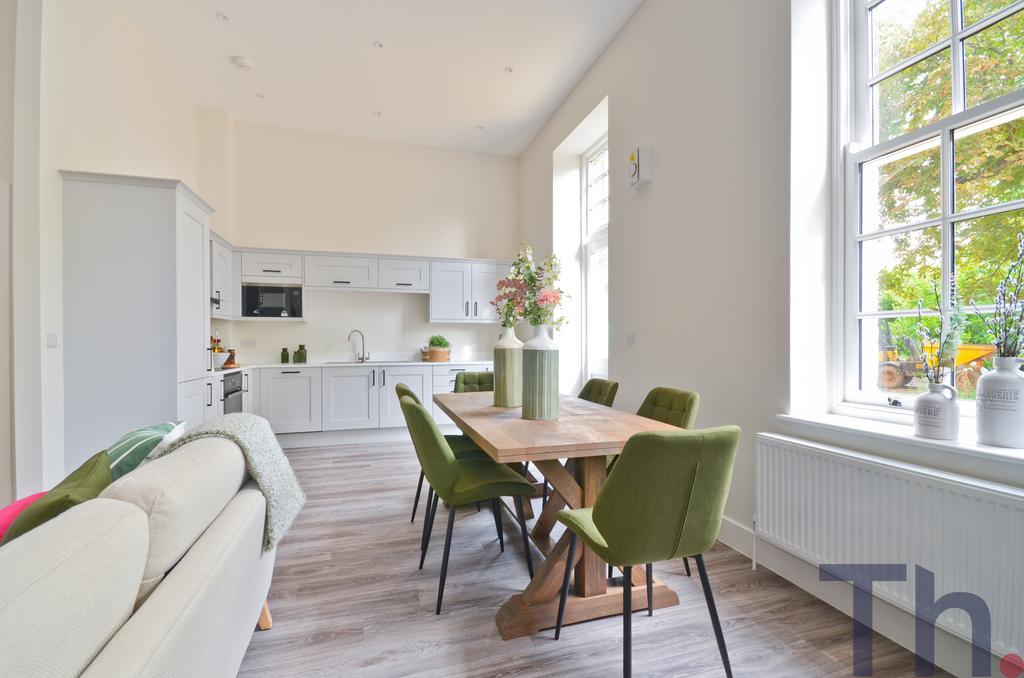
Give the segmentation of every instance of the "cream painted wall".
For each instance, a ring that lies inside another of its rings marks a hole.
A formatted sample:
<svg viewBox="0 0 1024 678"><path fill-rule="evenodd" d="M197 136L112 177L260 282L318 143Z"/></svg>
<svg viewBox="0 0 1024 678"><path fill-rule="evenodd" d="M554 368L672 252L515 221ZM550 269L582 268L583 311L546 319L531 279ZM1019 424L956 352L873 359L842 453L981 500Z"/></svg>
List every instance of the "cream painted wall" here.
<svg viewBox="0 0 1024 678"><path fill-rule="evenodd" d="M236 123L234 137L235 157L233 214L229 231L221 234L238 245L393 254L510 259L518 244L517 190L519 166L515 158L376 141L241 122Z"/></svg>
<svg viewBox="0 0 1024 678"><path fill-rule="evenodd" d="M11 184L13 174L13 133L14 93L16 17L17 0L0 0L0 183Z"/></svg>
<svg viewBox="0 0 1024 678"><path fill-rule="evenodd" d="M0 503L7 504L13 497L13 473L14 467L11 419L11 344L10 325L11 261L10 257L11 219L10 185L13 180L13 134L16 16L17 0L0 0Z"/></svg>
<svg viewBox="0 0 1024 678"><path fill-rule="evenodd" d="M702 398L698 426L738 423L744 430L726 516L749 527L754 509L754 433L772 427L773 415L786 410L788 387L788 255L789 3L777 0L763 2L646 0L520 157L520 221L522 238L542 250L552 247L552 151L605 96L609 97L609 138L611 158L610 305L610 376L621 383L616 407L634 411L650 388L661 385L697 390ZM626 190L624 171L628 148L640 144L653 146L654 181L639 190Z"/></svg>

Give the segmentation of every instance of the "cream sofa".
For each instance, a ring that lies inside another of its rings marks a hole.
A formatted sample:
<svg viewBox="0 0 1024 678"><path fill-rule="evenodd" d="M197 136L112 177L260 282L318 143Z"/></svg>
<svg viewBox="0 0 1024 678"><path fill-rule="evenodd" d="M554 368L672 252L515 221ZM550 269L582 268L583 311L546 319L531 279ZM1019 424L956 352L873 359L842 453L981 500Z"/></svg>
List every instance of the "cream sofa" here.
<svg viewBox="0 0 1024 678"><path fill-rule="evenodd" d="M113 483L96 499L86 502L0 548L0 677L122 676L201 677L235 676L262 610L270 582L276 553L262 551L265 499L248 475L240 448L225 439L209 438L194 441L165 457L146 464Z"/></svg>

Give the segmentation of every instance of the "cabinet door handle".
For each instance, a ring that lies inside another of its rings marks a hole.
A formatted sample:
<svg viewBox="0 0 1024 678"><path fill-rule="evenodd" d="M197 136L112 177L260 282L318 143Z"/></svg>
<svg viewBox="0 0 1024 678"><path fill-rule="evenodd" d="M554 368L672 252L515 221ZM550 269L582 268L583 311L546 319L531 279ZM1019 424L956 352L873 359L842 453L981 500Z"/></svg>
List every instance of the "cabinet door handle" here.
<svg viewBox="0 0 1024 678"><path fill-rule="evenodd" d="M467 368L450 368L449 371L450 373L455 372L465 372Z"/></svg>
<svg viewBox="0 0 1024 678"><path fill-rule="evenodd" d="M469 317L469 301L466 301L465 304L465 316L468 317Z"/></svg>
<svg viewBox="0 0 1024 678"><path fill-rule="evenodd" d="M292 370L288 371L281 371L281 374L299 374L302 372L299 370Z"/></svg>
<svg viewBox="0 0 1024 678"><path fill-rule="evenodd" d="M346 285L351 284L351 282L346 280L335 280L334 279L333 284L342 284Z"/></svg>
<svg viewBox="0 0 1024 678"><path fill-rule="evenodd" d="M209 372L213 371L213 366L212 347L207 347L208 357L208 364L207 371Z"/></svg>
<svg viewBox="0 0 1024 678"><path fill-rule="evenodd" d="M212 382L207 382L208 392L208 400L207 407L212 407L213 399L213 387Z"/></svg>
<svg viewBox="0 0 1024 678"><path fill-rule="evenodd" d="M381 369L382 375L382 387L386 386L386 370Z"/></svg>
<svg viewBox="0 0 1024 678"><path fill-rule="evenodd" d="M267 273L278 273L278 274L282 273L282 269L262 269L262 272Z"/></svg>
<svg viewBox="0 0 1024 678"><path fill-rule="evenodd" d="M478 317L478 302L474 301L473 304L473 313L474 317Z"/></svg>
<svg viewBox="0 0 1024 678"><path fill-rule="evenodd" d="M216 295L216 307L219 311L221 308L221 303L222 301L221 296L221 292L218 290L215 291Z"/></svg>
<svg viewBox="0 0 1024 678"><path fill-rule="evenodd" d="M376 370L371 370L371 387L375 386L375 378Z"/></svg>
<svg viewBox="0 0 1024 678"><path fill-rule="evenodd" d="M245 373L243 373L244 385L243 391L247 393L249 392L249 374Z"/></svg>
<svg viewBox="0 0 1024 678"><path fill-rule="evenodd" d="M411 287L413 283L403 282L397 282L395 286Z"/></svg>

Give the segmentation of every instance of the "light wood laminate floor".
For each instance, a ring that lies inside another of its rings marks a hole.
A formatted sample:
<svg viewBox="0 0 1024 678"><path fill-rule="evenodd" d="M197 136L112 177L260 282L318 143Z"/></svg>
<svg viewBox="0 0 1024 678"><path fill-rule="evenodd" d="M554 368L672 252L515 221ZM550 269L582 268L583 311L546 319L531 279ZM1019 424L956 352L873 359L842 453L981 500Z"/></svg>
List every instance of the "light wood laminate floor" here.
<svg viewBox="0 0 1024 678"><path fill-rule="evenodd" d="M445 519L440 510L424 570L417 570L422 510L413 525L408 522L419 467L410 443L289 450L289 457L309 500L278 549L277 563L269 599L274 621L272 630L255 633L240 670L240 676L621 676L622 622L618 616L566 627L557 643L550 631L510 641L501 641L494 620L498 606L528 583L517 525L505 514L506 550L501 555L490 510L461 509L457 516L442 616L433 615L444 536ZM751 572L749 559L720 544L705 557L736 676L806 677L851 675L851 619L762 567ZM724 676L698 577L686 578L681 561L655 565L655 574L678 592L682 604L647 615L636 612L633 623L634 674L638 676ZM875 676L914 676L913 655L876 634L874 644Z"/></svg>

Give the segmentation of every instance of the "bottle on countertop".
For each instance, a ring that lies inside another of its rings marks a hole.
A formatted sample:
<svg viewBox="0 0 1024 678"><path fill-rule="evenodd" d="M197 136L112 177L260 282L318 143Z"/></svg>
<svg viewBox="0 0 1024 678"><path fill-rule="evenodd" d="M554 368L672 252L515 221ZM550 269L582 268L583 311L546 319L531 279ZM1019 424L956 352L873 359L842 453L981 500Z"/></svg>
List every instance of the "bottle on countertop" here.
<svg viewBox="0 0 1024 678"><path fill-rule="evenodd" d="M307 357L307 351L304 344L299 344L298 349L294 352L293 362L298 363L306 363Z"/></svg>
<svg viewBox="0 0 1024 678"><path fill-rule="evenodd" d="M281 353L280 360L282 364L286 364L290 362L290 357L288 348L282 348Z"/></svg>

